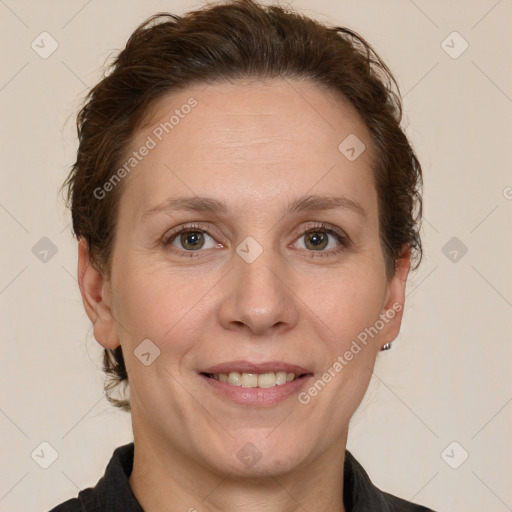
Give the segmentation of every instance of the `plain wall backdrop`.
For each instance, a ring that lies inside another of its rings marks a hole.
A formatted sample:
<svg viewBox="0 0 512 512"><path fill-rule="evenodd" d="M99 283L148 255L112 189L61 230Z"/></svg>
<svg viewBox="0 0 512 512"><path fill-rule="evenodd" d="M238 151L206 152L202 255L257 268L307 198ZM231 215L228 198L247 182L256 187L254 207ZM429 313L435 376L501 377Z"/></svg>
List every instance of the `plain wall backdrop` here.
<svg viewBox="0 0 512 512"><path fill-rule="evenodd" d="M296 0L285 3L314 18L355 29L373 45L397 77L404 99L404 125L424 169L424 259L418 271L410 274L402 330L391 351L380 353L368 393L351 423L348 446L380 489L441 511L494 512L512 510L512 379L510 369L512 357L512 274L510 270L512 203L511 145L512 111L512 0L345 0ZM151 1L91 0L53 1L0 0L2 59L0 74L1 142L0 224L2 245L0 272L1 355L0 360L0 512L45 511L99 481L115 447L133 441L129 415L111 407L103 396L102 351L92 335L91 324L84 311L76 279L77 245L70 232L70 216L57 192L76 156L75 117L85 92L99 80L103 63L112 52L123 47L134 28L149 15L162 10L179 14L203 6L202 1Z"/></svg>

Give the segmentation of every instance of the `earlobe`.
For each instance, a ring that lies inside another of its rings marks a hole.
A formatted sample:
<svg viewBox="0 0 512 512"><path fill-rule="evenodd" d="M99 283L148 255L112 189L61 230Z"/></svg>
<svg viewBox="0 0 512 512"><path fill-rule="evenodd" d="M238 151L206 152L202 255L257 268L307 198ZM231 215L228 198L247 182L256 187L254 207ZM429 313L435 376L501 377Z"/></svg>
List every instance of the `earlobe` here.
<svg viewBox="0 0 512 512"><path fill-rule="evenodd" d="M85 238L80 238L78 246L78 281L85 310L89 318L93 324L94 337L103 347L112 349L116 347L120 344L115 327L115 321L113 317L111 306L110 282L106 280L102 273L93 266L88 253L88 245Z"/></svg>

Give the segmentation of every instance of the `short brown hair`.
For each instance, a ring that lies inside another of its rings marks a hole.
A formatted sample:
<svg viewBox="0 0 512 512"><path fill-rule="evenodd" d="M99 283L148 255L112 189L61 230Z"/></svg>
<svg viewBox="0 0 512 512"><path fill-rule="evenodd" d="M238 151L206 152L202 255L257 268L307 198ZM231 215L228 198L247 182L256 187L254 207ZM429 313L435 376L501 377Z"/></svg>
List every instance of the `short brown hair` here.
<svg viewBox="0 0 512 512"><path fill-rule="evenodd" d="M166 13L155 14L140 25L130 37L125 47L112 62L101 81L90 90L77 117L77 127L79 143L76 160L62 188L67 187L67 204L71 210L74 235L87 240L92 264L106 276L110 276L112 247L122 183L100 201L93 192L113 176L136 129L140 127L156 100L171 92L195 84L251 78L257 79L286 78L306 80L338 93L356 109L370 131L377 158L373 169L379 205L379 231L388 277L392 275L404 244L411 247L412 270L418 267L422 257L422 246L419 232L422 213L422 173L420 164L405 134L401 129L402 109L399 88L389 69L368 43L353 30L336 26L328 26L291 10L276 5L265 7L252 0L233 0L222 4L210 5L182 16ZM105 393L111 403L125 410L130 410L129 400L111 397L111 392L120 382L129 382L120 346L104 350Z"/></svg>

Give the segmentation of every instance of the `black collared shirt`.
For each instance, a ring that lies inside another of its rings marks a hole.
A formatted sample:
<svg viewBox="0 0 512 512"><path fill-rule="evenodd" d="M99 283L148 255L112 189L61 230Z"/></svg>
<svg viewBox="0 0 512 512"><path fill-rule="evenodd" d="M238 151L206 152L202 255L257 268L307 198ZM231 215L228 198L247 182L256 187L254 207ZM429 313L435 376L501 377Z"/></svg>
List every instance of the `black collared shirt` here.
<svg viewBox="0 0 512 512"><path fill-rule="evenodd" d="M133 493L129 483L129 478L133 468L134 442L116 448L103 476L97 483L95 487L85 489L79 492L78 497L69 500L54 508L49 512L144 512ZM347 449L345 457L344 470L344 503L346 512L435 512L430 509L401 499L381 491L374 486L363 468Z"/></svg>

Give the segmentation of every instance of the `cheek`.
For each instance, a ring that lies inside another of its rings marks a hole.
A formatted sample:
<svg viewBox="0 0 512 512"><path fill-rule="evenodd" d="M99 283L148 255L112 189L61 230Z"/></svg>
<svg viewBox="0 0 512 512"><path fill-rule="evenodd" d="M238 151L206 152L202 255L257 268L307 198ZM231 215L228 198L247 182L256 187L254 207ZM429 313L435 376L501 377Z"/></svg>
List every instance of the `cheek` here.
<svg viewBox="0 0 512 512"><path fill-rule="evenodd" d="M371 328L379 320L385 294L385 280L381 274L366 267L364 272L355 272L338 276L338 284L321 297L323 307L321 316L330 327L329 340L325 345L326 351L323 361L323 374L318 377L327 383L325 391L320 392L321 398L318 403L322 403L329 416L328 420L319 414L320 422L324 421L327 429L335 436L337 425L346 423L359 405L366 391L371 378L378 350L378 335L369 334Z"/></svg>
<svg viewBox="0 0 512 512"><path fill-rule="evenodd" d="M360 334L366 328L374 324L381 313L385 291L385 281L381 275L367 266L362 273L355 272L338 277L336 283L332 285L328 292L318 296L318 303L321 308L321 315L337 335L336 348L342 349Z"/></svg>
<svg viewBox="0 0 512 512"><path fill-rule="evenodd" d="M216 280L205 275L200 278L188 272L180 270L171 270L167 267L153 266L145 262L139 264L126 265L118 280L116 288L116 314L125 333L125 341L133 350L143 339L150 339L163 351L183 352L187 349L193 334L192 324L197 331L200 327L197 322L208 306L208 292ZM173 340L167 344L166 340Z"/></svg>

